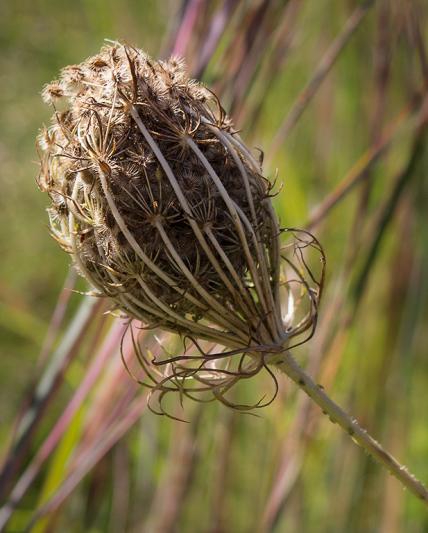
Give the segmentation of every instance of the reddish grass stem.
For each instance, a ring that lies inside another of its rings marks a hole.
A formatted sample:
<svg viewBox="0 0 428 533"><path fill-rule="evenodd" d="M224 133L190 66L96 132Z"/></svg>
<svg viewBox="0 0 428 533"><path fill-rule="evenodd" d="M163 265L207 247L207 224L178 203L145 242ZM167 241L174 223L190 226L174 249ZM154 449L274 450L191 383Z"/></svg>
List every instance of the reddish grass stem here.
<svg viewBox="0 0 428 533"><path fill-rule="evenodd" d="M316 93L321 84L333 66L339 55L363 19L365 15L374 2L372 0L366 2L355 9L347 21L342 31L333 42L322 58L312 77L298 96L294 104L278 131L271 144L267 158L267 165L269 166L273 156L279 149L290 132L297 123L305 109Z"/></svg>

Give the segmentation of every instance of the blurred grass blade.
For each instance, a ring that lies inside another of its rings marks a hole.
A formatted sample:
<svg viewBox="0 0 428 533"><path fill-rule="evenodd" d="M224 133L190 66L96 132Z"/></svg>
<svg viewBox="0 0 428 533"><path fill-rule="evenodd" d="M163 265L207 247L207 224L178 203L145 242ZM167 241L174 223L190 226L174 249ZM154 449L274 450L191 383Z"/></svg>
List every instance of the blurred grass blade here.
<svg viewBox="0 0 428 533"><path fill-rule="evenodd" d="M203 0L188 0L185 11L184 16L178 31L171 55L177 55L175 56L185 57L187 48L191 38L198 17L203 7Z"/></svg>
<svg viewBox="0 0 428 533"><path fill-rule="evenodd" d="M137 421L145 409L147 404L147 400L145 395L140 395L130 404L128 408L114 426L110 427L103 440L96 442L94 446L79 457L78 466L71 474L64 479L60 487L45 505L37 511L28 527L32 527L37 521L41 517L54 510L69 496L83 478L94 466L126 433Z"/></svg>
<svg viewBox="0 0 428 533"><path fill-rule="evenodd" d="M54 353L39 382L36 387L29 406L21 419L16 434L16 438L7 456L0 475L0 496L4 498L12 478L18 469L29 446L31 437L36 427L40 423L42 414L62 380L66 369L76 353L83 338L83 334L89 326L92 319L100 307L101 302L94 299L84 298L62 341Z"/></svg>
<svg viewBox="0 0 428 533"><path fill-rule="evenodd" d="M428 97L425 103L425 114L419 127L413 145L409 159L405 167L394 180L389 196L380 209L374 225L370 232L372 238L367 247L368 251L366 255L366 259L352 290L354 299L359 302L364 287L366 283L374 262L379 252L379 248L387 228L391 221L405 188L409 185L410 180L415 177L415 171L420 160L424 153L427 137L425 133L428 116Z"/></svg>
<svg viewBox="0 0 428 533"><path fill-rule="evenodd" d="M197 60L197 64L194 70L194 74L196 78L200 78L215 50L223 33L239 3L238 0L225 0L223 4L212 17L210 23L209 31L202 43L202 49L199 54Z"/></svg>
<svg viewBox="0 0 428 533"><path fill-rule="evenodd" d="M54 344L55 339L58 333L67 310L68 304L77 280L77 273L74 268L70 268L64 283L63 288L60 293L54 310L52 316L40 353L38 363L39 367L46 360Z"/></svg>
<svg viewBox="0 0 428 533"><path fill-rule="evenodd" d="M415 111L418 113L414 122L414 127L419 127L424 118L425 112L421 106L421 94L417 93L410 103L403 108L396 118L387 125L380 139L365 152L351 168L331 193L313 210L308 222L305 225L306 229L310 230L317 226L327 215L359 182L365 178L368 170L390 146L400 132L403 126L409 118L413 118Z"/></svg>
<svg viewBox="0 0 428 533"><path fill-rule="evenodd" d="M284 121L277 132L269 148L266 161L266 164L269 168L273 157L289 134L292 129L297 123L305 109L316 93L322 82L330 71L341 52L351 37L362 21L367 12L374 3L374 0L369 0L358 6L348 19L342 31L331 45L322 58L312 77L298 96L295 102Z"/></svg>

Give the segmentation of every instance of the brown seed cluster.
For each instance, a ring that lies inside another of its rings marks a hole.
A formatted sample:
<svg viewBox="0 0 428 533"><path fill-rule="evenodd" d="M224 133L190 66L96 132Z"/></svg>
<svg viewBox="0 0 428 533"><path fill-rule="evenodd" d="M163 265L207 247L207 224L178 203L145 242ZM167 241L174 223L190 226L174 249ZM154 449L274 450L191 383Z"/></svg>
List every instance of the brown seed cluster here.
<svg viewBox="0 0 428 533"><path fill-rule="evenodd" d="M74 264L100 294L111 298L117 307L151 327L159 327L240 351L262 346L282 346L291 330L284 321L281 310L279 229L269 196L270 188L257 162L234 131L216 96L197 81L188 78L181 60L154 61L140 50L119 43L104 47L98 55L62 70L59 79L45 87L42 97L56 109L50 127L41 132L38 141L41 162L40 187L49 194L52 202L49 211L52 233L64 249L71 254ZM203 383L210 387L208 373L220 388L246 370L241 362L233 374L221 367L217 375L211 358L202 358L208 364ZM261 357L255 358L253 350L248 366L250 374L265 364ZM311 327L314 315L311 309L298 327L299 333Z"/></svg>

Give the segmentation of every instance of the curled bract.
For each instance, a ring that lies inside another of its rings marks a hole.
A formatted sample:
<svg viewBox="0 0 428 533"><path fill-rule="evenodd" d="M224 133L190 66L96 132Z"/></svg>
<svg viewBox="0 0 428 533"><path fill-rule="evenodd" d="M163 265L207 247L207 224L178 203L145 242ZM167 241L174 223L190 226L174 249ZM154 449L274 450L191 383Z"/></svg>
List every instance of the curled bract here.
<svg viewBox="0 0 428 533"><path fill-rule="evenodd" d="M144 381L162 399L166 393L175 390L193 397L201 392L208 392L228 405L243 408L227 399L226 394L236 382L268 368L295 337L312 333L315 324L323 277L324 256L318 242L308 233L288 230L292 245L280 246L281 233L271 201L271 185L263 176L259 164L237 134L215 95L200 83L187 77L182 60L154 61L140 50L119 43L104 47L98 55L62 70L59 79L44 87L43 98L55 108L51 126L41 132L38 139L41 167L39 185L51 198L49 214L52 235L72 257L74 265L100 295L109 297L130 319L149 327L177 333L184 343L179 357L164 350L154 358L134 336L135 352L143 369ZM320 272L316 276L307 250L316 250L322 259Z"/></svg>

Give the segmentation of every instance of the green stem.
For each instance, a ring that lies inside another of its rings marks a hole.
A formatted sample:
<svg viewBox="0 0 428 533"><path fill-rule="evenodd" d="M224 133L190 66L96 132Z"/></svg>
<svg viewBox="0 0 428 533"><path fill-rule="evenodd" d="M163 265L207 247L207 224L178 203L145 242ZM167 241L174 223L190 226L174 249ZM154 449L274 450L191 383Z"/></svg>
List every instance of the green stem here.
<svg viewBox="0 0 428 533"><path fill-rule="evenodd" d="M359 425L357 421L340 408L324 391L321 386L317 385L305 372L298 364L289 352L285 352L281 361L277 362L276 366L301 388L329 417L331 421L338 424L359 445L371 456L382 465L403 484L406 488L423 501L428 507L428 490L423 484L390 454L364 429Z"/></svg>

